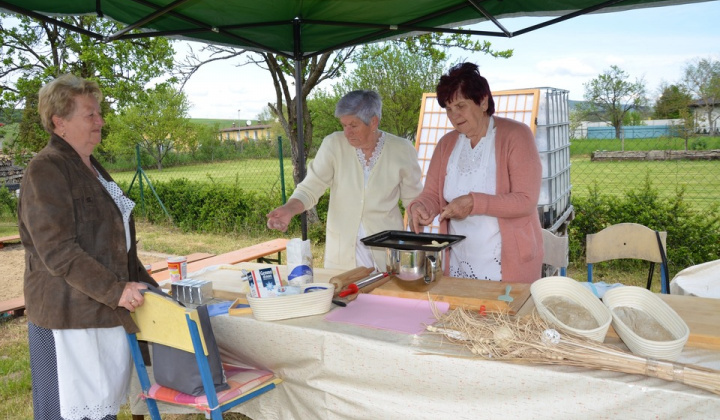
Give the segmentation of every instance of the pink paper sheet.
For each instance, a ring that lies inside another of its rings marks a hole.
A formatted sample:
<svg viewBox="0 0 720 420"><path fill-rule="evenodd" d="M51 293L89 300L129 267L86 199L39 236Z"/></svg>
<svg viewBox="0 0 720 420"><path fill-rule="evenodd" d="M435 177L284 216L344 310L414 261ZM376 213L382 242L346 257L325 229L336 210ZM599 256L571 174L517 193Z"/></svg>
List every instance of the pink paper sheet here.
<svg viewBox="0 0 720 420"><path fill-rule="evenodd" d="M325 316L325 321L340 322L412 334L418 334L424 331L427 325L433 324L436 320L430 307L430 302L412 299L368 294L363 293L345 307L335 309ZM444 313L448 311L450 305L446 302L435 302L434 304L440 313Z"/></svg>

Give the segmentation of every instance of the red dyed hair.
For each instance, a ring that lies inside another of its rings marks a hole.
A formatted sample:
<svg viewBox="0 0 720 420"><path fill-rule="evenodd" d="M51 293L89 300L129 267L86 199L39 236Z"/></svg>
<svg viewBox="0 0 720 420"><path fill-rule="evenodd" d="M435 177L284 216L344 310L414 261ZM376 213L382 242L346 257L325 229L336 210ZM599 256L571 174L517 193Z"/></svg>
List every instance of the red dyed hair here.
<svg viewBox="0 0 720 420"><path fill-rule="evenodd" d="M472 100L479 105L484 98L488 96L488 107L486 112L488 116L494 115L495 105L488 82L480 73L477 64L466 62L453 66L445 75L441 76L440 80L436 88L437 101L442 108L445 108L447 103L453 101L458 94Z"/></svg>

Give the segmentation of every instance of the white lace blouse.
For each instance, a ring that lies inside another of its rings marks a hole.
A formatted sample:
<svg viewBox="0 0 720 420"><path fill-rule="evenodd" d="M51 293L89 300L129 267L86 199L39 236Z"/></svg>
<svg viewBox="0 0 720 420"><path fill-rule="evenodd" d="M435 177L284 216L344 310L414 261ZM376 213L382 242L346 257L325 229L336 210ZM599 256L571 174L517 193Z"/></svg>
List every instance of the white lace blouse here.
<svg viewBox="0 0 720 420"><path fill-rule="evenodd" d="M501 280L501 237L497 218L485 215L471 215L462 220L452 219L449 224L449 234L466 235L466 239L454 246L450 254L449 271L451 277L497 280ZM472 149L470 139L463 134L460 135L448 161L446 178L443 192L445 200L449 202L456 198L472 192L496 194L495 133L494 120L491 116L486 136Z"/></svg>
<svg viewBox="0 0 720 420"><path fill-rule="evenodd" d="M128 252L130 249L131 241L130 236L129 219L132 211L136 205L134 201L126 197L118 185L114 182L105 180L98 171L98 179L111 196L115 202L122 215L125 230L126 246Z"/></svg>
<svg viewBox="0 0 720 420"><path fill-rule="evenodd" d="M370 173L379 158L385 143L385 133L380 130L380 137L372 154L369 160L366 160L364 154L360 148L356 149L358 160L363 168L364 176L364 183L366 188ZM369 248L368 248L359 240L367 236L361 221L358 231L356 249L356 266L373 267L377 269L381 269L380 267L376 267L372 254Z"/></svg>

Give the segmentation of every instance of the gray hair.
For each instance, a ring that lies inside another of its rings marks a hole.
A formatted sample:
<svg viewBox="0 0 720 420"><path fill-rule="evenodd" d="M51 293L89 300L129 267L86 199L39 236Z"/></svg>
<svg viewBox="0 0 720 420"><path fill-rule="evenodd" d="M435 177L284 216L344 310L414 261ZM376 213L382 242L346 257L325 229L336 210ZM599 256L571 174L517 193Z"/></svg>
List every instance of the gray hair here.
<svg viewBox="0 0 720 420"><path fill-rule="evenodd" d="M377 92L370 90L356 90L348 93L339 100L336 106L335 113L335 117L339 118L343 116L354 116L363 121L366 125L370 124L371 118L375 116L380 120L382 112L382 100L380 96Z"/></svg>
<svg viewBox="0 0 720 420"><path fill-rule="evenodd" d="M102 102L103 96L97 82L84 79L72 74L65 74L55 79L42 87L39 91L38 110L41 120L43 126L47 132L52 133L55 127L51 116L56 115L62 118L66 118L75 112L75 96L86 95L95 97L100 102Z"/></svg>

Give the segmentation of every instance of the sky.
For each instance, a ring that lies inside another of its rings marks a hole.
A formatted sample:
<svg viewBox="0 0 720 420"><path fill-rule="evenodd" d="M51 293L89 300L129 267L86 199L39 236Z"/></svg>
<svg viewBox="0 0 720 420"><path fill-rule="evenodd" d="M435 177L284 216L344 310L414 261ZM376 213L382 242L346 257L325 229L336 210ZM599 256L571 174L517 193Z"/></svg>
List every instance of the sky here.
<svg viewBox="0 0 720 420"><path fill-rule="evenodd" d="M717 27L720 16L720 1L663 7L581 16L512 38L491 37L487 38L496 50L514 49L513 58L497 59L483 54L455 53L452 60L472 61L478 64L482 75L486 77L493 91L525 88L548 87L568 90L570 100L583 100L584 85L614 65L625 71L632 82L643 79L652 102L658 97L661 83L678 83L682 78L684 69L693 59L706 58L720 61L720 32ZM268 102L274 101L275 93L269 72L253 66L236 67L238 62L225 62L210 63L192 76L184 88L191 105L190 114L191 118L255 119ZM548 19L514 18L499 21L511 32ZM488 22L473 26L473 29L497 31ZM176 43L177 55L185 55L187 43Z"/></svg>

